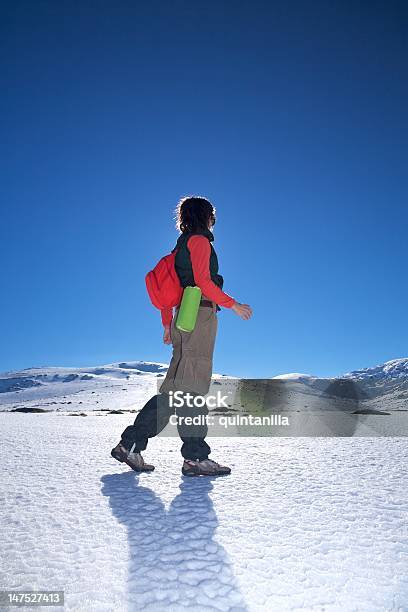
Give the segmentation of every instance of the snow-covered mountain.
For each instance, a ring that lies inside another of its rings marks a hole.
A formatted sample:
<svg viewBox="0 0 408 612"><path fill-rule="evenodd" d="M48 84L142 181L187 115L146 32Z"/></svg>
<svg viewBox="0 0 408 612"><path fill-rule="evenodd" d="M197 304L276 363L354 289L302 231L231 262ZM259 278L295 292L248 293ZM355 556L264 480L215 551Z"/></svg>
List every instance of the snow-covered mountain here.
<svg viewBox="0 0 408 612"><path fill-rule="evenodd" d="M145 402L148 396L156 393L168 368L168 364L148 361L126 361L91 367L36 367L0 374L0 410L69 411L79 413L94 410L104 413L111 411L123 411L136 412ZM237 410L252 409L254 402L274 409L285 410L355 409L355 405L362 402L376 409L408 410L408 358L401 358L373 367L353 371L337 377L327 378L300 373L281 374L270 379L249 380L218 374L213 375L213 383L229 393L231 398L230 407Z"/></svg>
<svg viewBox="0 0 408 612"><path fill-rule="evenodd" d="M370 380L374 379L379 380L386 380L408 378L408 358L401 358L388 361L382 364L372 367L352 371L343 375L342 379L347 377L359 380Z"/></svg>
<svg viewBox="0 0 408 612"><path fill-rule="evenodd" d="M148 361L126 361L99 366L83 367L36 367L0 374L0 410L29 410L72 411L85 412L90 410L105 411L118 410L136 412L144 403L149 395L156 393L168 368L168 364ZM215 373L212 378L219 380L227 376Z"/></svg>
<svg viewBox="0 0 408 612"><path fill-rule="evenodd" d="M401 408L406 409L408 400L408 358L401 358L388 361L374 367L361 369L349 372L343 375L342 379L347 380L351 380L357 385L364 390L367 395L374 400L378 399L382 401L386 398Z"/></svg>
<svg viewBox="0 0 408 612"><path fill-rule="evenodd" d="M167 370L167 364L145 361L128 361L93 367L35 367L13 372L8 372L0 376L0 406L3 410L58 411L73 411L77 413L93 410L105 411L116 410L135 410L149 393L154 393L159 379L163 377Z"/></svg>
<svg viewBox="0 0 408 612"><path fill-rule="evenodd" d="M291 380L307 387L318 394L347 398L355 401L365 408L377 410L408 410L408 358L399 358L371 367L354 370L333 378L321 378L304 374L280 376L276 378Z"/></svg>
<svg viewBox="0 0 408 612"><path fill-rule="evenodd" d="M293 373L283 374L272 377L273 380L287 380L300 381L315 378L317 378L309 374L299 373L294 373L296 372Z"/></svg>
<svg viewBox="0 0 408 612"><path fill-rule="evenodd" d="M336 379L352 378L356 380L386 380L408 378L408 358L400 358L385 362L385 363L372 367L355 370L335 377ZM323 378L309 374L301 373L289 373L278 375L273 377L273 379L292 380L305 380Z"/></svg>
<svg viewBox="0 0 408 612"><path fill-rule="evenodd" d="M29 388L53 385L61 383L75 383L83 386L85 381L93 381L107 379L124 379L128 380L133 376L148 375L159 376L167 371L167 364L153 362L139 361L134 361L130 362L123 362L94 367L83 367L79 368L69 367L39 367L29 368L13 372L7 372L1 375L0 382L0 393L4 393L23 390Z"/></svg>

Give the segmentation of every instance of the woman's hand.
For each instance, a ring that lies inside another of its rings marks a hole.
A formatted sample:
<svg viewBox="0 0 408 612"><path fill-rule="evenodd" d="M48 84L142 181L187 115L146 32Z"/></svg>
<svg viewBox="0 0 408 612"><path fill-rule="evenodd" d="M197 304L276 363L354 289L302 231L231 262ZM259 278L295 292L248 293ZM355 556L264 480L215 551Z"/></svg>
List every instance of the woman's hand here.
<svg viewBox="0 0 408 612"><path fill-rule="evenodd" d="M242 319L247 320L252 316L252 308L247 304L242 304L238 302L236 302L232 307L232 309L236 314L242 318Z"/></svg>
<svg viewBox="0 0 408 612"><path fill-rule="evenodd" d="M166 326L164 327L163 342L166 344L172 344L170 331L170 326Z"/></svg>

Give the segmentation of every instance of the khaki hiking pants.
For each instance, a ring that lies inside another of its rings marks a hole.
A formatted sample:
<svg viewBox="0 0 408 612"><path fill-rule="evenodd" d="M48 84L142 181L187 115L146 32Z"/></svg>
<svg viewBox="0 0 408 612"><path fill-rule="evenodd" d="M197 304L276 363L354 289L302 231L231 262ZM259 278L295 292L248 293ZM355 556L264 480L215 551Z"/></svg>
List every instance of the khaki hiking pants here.
<svg viewBox="0 0 408 612"><path fill-rule="evenodd" d="M218 324L216 306L214 302L212 307L200 305L195 327L192 332L185 332L178 330L175 324L178 313L177 307L171 325L170 331L173 347L173 352L170 364L165 378L160 388L160 393L165 393L179 391L194 393L200 395L206 395L210 387L213 365L213 356Z"/></svg>
<svg viewBox="0 0 408 612"><path fill-rule="evenodd" d="M218 324L216 305L212 307L200 305L195 329L191 332L182 332L176 328L175 323L178 312L177 308L171 326L171 337L173 345L173 353L169 368L158 393L147 402L137 415L133 425L127 427L122 433L121 442L127 449L136 452L146 450L148 439L154 437L164 429L175 409L170 403L168 393L178 391L189 392L195 395L206 395L210 387L212 372L214 347ZM181 418L177 426L178 432L183 443L181 450L182 455L185 459L198 460L205 460L212 450L205 440L209 428L206 423L186 423L185 417L204 417L209 413L206 404L202 406L190 406L186 403L177 409L177 416Z"/></svg>

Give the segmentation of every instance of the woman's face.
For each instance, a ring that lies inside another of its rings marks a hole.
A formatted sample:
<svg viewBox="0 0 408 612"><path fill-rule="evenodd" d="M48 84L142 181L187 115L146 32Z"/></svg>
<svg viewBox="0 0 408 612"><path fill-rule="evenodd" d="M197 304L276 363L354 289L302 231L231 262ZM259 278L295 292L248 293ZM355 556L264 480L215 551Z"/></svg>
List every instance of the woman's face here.
<svg viewBox="0 0 408 612"><path fill-rule="evenodd" d="M208 228L210 229L215 225L216 219L214 212L213 214L212 212L209 218L208 224Z"/></svg>

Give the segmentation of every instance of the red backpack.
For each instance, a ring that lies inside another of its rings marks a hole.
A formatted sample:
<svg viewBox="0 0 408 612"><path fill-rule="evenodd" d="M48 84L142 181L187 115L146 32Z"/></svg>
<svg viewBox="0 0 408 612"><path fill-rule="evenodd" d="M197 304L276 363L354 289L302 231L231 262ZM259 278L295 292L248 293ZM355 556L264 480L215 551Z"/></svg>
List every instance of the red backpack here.
<svg viewBox="0 0 408 612"><path fill-rule="evenodd" d="M180 283L175 267L175 257L177 250L174 250L169 254L161 258L154 268L145 277L146 286L151 301L154 306L160 310L165 309L172 308L180 303L183 292L183 288Z"/></svg>

